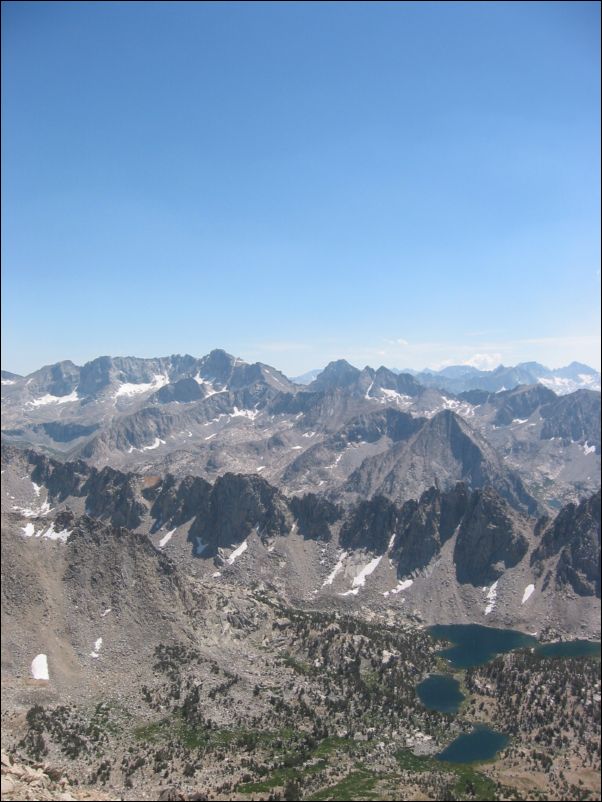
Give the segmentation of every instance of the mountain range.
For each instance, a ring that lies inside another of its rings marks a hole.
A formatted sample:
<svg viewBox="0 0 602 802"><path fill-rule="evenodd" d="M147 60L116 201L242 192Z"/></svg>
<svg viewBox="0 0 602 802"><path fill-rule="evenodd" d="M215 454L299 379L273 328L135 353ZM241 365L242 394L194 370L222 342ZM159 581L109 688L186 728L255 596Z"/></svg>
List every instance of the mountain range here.
<svg viewBox="0 0 602 802"><path fill-rule="evenodd" d="M573 392L578 389L588 389L600 391L600 373L587 365L574 361L570 365L555 369L550 369L536 362L519 363L515 366L505 366L500 364L497 368L490 370L481 370L469 365L453 365L437 370L426 369L421 371L410 369L391 369L395 373L406 373L415 377L421 384L456 393L479 389L491 392L498 392L511 389L521 384L526 385L540 383L553 390L559 395ZM295 383L308 384L315 380L322 371L315 369L292 379Z"/></svg>
<svg viewBox="0 0 602 802"><path fill-rule="evenodd" d="M476 387L456 393L423 383L423 374L396 373L384 367L357 369L344 360L333 361L307 385L295 384L277 369L262 363L247 363L218 349L200 359L185 355L151 359L101 357L81 367L65 361L26 376L3 378L3 507L13 524L21 518L23 532L40 531L36 522L54 515L86 515L157 539L180 549L183 560L228 561L228 551L254 543L261 550L296 533L331 553L307 552L302 573L318 555L318 564L385 556L394 581L413 583L419 616L432 617L420 588L425 576L439 569L449 577L435 598L462 620L476 614L477 598L466 586L490 586L500 581L499 594L518 572L527 586L551 570L554 580L546 580L541 624L555 608L557 587L587 598L600 587L582 567L578 553L600 553L590 526L585 533L594 545L573 544L569 533L555 552L542 544L557 541L545 532L570 509L599 509L600 435L600 392L586 388L559 395L540 381L496 392ZM319 598L337 582L300 584L294 573L282 591L303 600ZM544 565L544 556L581 565L581 574ZM483 373L447 367L441 376L455 381ZM505 621L520 620L523 609L508 600ZM571 367L563 377L585 375L583 366ZM70 530L61 517L53 531ZM583 615L588 627L597 625L589 613ZM515 377L523 377L524 365L513 369ZM381 577L382 593L391 581ZM562 615L553 626L564 627Z"/></svg>
<svg viewBox="0 0 602 802"><path fill-rule="evenodd" d="M56 764L66 760L73 773L59 781L78 799L80 781L102 799L105 784L127 798L197 799L270 798L301 796L285 778L305 779L309 796L353 773L357 754L399 785L399 759L437 749L468 725L422 706L414 689L419 679L440 669L428 624L477 624L536 633L545 640L600 637L600 392L587 386L559 393L539 380L494 391L449 368L440 379L334 361L304 385L263 362L250 364L217 349L204 357L176 356L151 359L101 357L81 367L65 361L23 377L2 373L2 609L3 719L11 755L3 755L3 792L37 782L55 790ZM411 762L403 775L419 798L474 798L473 774L459 797L430 761L428 772ZM574 744L589 743L595 713L573 737ZM535 680L528 671L520 673L524 694ZM467 381L452 392L442 382ZM260 785L268 770L272 785Z"/></svg>
<svg viewBox="0 0 602 802"><path fill-rule="evenodd" d="M191 474L213 481L226 472L260 474L286 493L316 492L351 501L381 493L397 503L417 497L436 482L444 491L460 480L477 489L490 484L518 509L529 513L551 511L597 490L600 459L600 392L584 388L560 396L543 384L521 385L500 392L472 389L456 393L422 384L417 377L383 368L358 370L342 359L331 363L308 385L296 385L275 368L261 363L248 364L217 349L201 359L185 356L148 359L102 357L79 367L68 361L45 367L24 378L2 378L2 441L35 448L62 459L83 459L91 464L180 476Z"/></svg>

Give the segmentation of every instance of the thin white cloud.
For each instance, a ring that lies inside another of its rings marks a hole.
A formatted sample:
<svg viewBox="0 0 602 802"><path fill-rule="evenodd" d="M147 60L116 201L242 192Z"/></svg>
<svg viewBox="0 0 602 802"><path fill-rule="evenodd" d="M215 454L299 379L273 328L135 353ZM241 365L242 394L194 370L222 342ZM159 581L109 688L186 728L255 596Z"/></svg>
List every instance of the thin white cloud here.
<svg viewBox="0 0 602 802"><path fill-rule="evenodd" d="M499 353L487 353L475 354L468 359L464 360L461 364L463 364L471 366L481 370L492 370L498 366L502 361L502 354L498 352Z"/></svg>

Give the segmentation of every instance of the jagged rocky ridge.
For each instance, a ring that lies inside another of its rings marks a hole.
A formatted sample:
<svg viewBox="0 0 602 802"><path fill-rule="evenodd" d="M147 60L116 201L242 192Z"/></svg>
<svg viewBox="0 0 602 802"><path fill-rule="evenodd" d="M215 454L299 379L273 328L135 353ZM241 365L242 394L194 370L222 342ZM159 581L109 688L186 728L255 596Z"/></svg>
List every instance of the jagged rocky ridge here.
<svg viewBox="0 0 602 802"><path fill-rule="evenodd" d="M600 541L601 493L599 491L588 499L583 499L578 505L570 504L561 510L555 519L543 518L537 523L537 533L540 537L540 544L532 555L531 562L538 576L544 575L544 587L553 582L555 589L569 584L577 594L585 596L592 595L600 597Z"/></svg>
<svg viewBox="0 0 602 802"><path fill-rule="evenodd" d="M39 495L43 487L47 492L47 507L63 516L81 513L90 518L147 535L185 527L192 557L219 557L244 542L254 532L266 546L296 530L306 539L327 542L337 540L345 551L361 551L379 555L388 554L401 579L426 569L449 540L454 538L453 563L458 584L488 585L522 561L531 547L530 564L538 576L546 569L548 585L553 579L557 588L569 585L578 595L601 595L596 572L600 557L600 493L578 505L567 505L554 517L531 518L512 507L490 484L474 491L461 481L447 491L433 485L417 499L398 504L381 495L344 505L314 494L289 497L258 475L226 474L211 484L199 477L148 476L106 468L99 470L82 461L64 463L36 452L7 447L3 451L3 469L15 475L25 470ZM69 530L69 522L57 517L57 527ZM18 513L23 510L16 505L10 505ZM26 514L35 518L35 510Z"/></svg>

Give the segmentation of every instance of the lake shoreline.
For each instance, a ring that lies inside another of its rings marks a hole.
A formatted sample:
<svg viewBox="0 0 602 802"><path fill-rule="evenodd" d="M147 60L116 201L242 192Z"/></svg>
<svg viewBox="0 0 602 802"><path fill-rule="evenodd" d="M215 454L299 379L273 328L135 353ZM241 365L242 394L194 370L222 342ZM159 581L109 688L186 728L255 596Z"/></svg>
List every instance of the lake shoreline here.
<svg viewBox="0 0 602 802"><path fill-rule="evenodd" d="M509 630L473 624L457 625L434 625L428 628L431 635L435 640L450 644L438 652L438 671L429 673L416 687L417 696L425 707L454 717L458 724L464 723L461 714L463 708L469 707L471 699L464 680L466 670L486 664L500 655L519 650L530 650L542 657L562 659L568 657L600 657L600 642L581 639L540 642L532 635L515 630ZM508 734L493 729L482 721L465 720L472 726L471 732L464 732L451 739L435 758L444 762L467 764L493 761L511 740Z"/></svg>

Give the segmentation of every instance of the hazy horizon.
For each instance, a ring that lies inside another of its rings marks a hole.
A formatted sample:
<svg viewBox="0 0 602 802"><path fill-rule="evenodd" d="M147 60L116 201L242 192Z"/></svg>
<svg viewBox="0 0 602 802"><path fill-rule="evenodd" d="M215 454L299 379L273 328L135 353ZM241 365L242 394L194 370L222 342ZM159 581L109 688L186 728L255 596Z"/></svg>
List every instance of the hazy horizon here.
<svg viewBox="0 0 602 802"><path fill-rule="evenodd" d="M269 365L279 370L289 377L301 376L315 370L323 370L329 362L339 359L344 359L359 369L366 367L377 368L381 366L398 370L440 370L446 367L468 365L478 369L490 371L502 366L508 367L523 363L540 361L535 359L527 359L511 362L491 359L489 354L477 354L471 359L454 361L450 359L435 365L426 365L394 364L390 362L378 362L378 358L369 363L353 357L335 355L319 364L300 370L288 369L276 359L277 354L272 354L273 359L249 356L227 349L223 349L235 357L241 358L248 362L261 362ZM89 359L77 360L66 358L34 366L31 370L19 371L3 365L2 369L22 376L26 376L42 368L64 361L70 361L80 366L99 357L108 356L112 358L136 358L149 359L188 354L196 358L201 358L213 350L221 348L218 344L202 352L196 353L186 350L171 354L161 353L143 355L130 353L116 354L96 354ZM577 362L599 371L600 367L579 359L572 359L556 364L539 363L545 367L553 370L567 366L573 362Z"/></svg>

